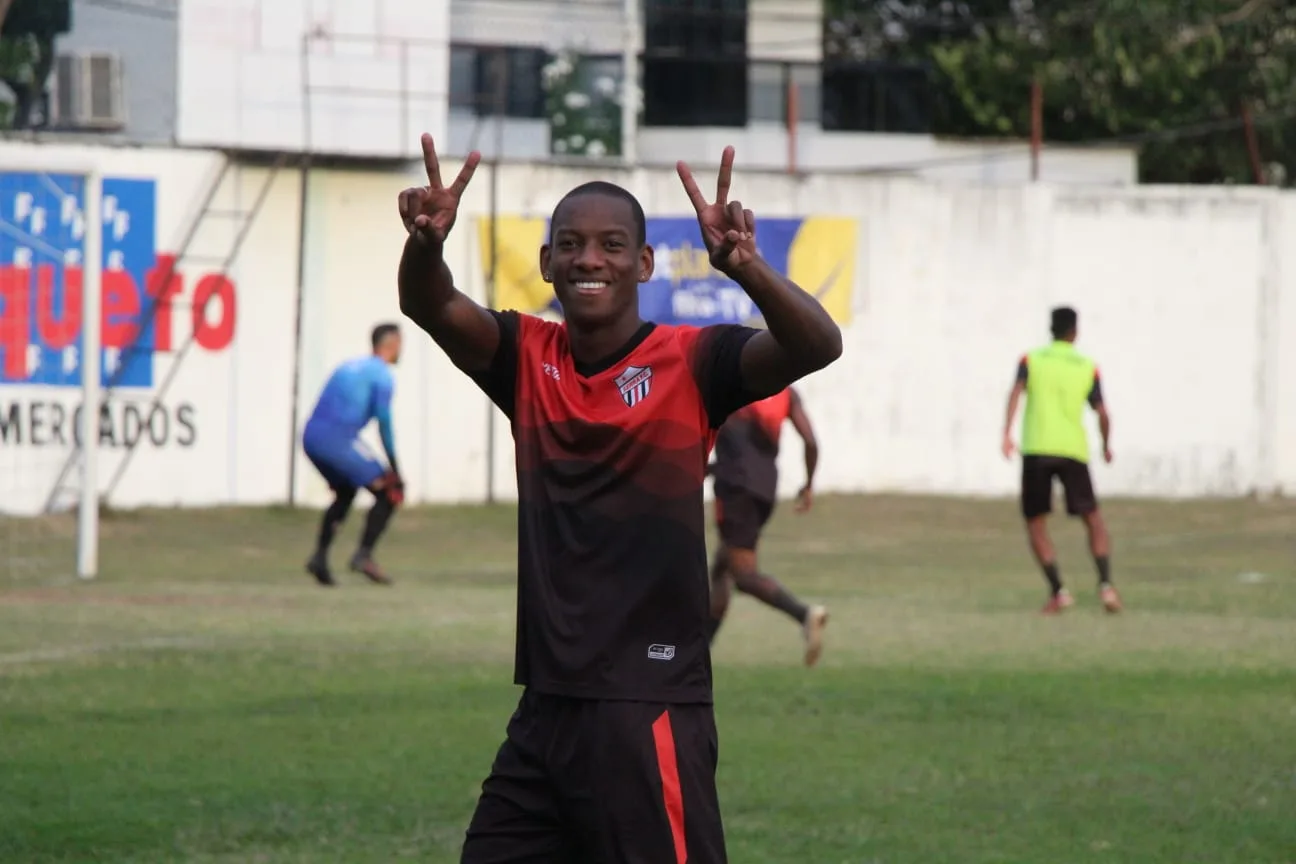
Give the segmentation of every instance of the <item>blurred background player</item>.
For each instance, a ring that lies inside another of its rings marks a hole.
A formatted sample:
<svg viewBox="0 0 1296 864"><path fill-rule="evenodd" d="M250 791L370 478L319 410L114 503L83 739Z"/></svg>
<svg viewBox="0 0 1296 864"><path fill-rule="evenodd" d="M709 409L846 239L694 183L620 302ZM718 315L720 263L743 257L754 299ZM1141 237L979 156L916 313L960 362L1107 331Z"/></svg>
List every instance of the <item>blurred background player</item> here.
<svg viewBox="0 0 1296 864"><path fill-rule="evenodd" d="M1022 356L1008 401L1002 446L1005 458L1011 458L1015 448L1011 432L1021 395L1027 396L1022 429L1021 509L1027 525L1031 549L1050 586L1050 597L1042 612L1055 615L1074 603L1061 581L1054 548L1045 523L1052 506L1053 483L1055 478L1063 485L1067 514L1083 519L1098 573L1100 598L1108 613L1121 610L1121 600L1111 581L1109 537L1095 494L1089 469L1089 443L1083 420L1086 402L1098 415L1104 460L1111 463L1110 420L1102 395L1099 372L1094 362L1075 349L1078 325L1078 313L1070 307L1057 307L1051 312L1052 343Z"/></svg>
<svg viewBox="0 0 1296 864"><path fill-rule="evenodd" d="M403 497L403 485L397 469L391 411L394 382L391 367L398 362L401 350L401 335L397 324L386 323L376 326L371 333L372 354L345 362L331 374L302 433L305 453L333 490L335 499L323 515L315 551L305 567L323 586L335 585L326 557L337 529L345 519L360 487L369 490L376 500L367 517L360 543L350 562L350 568L378 584L391 583L373 559L373 549ZM358 437L371 419L376 419L388 462L385 466Z"/></svg>
<svg viewBox="0 0 1296 864"><path fill-rule="evenodd" d="M733 587L783 612L801 624L806 644L805 663L813 666L822 652L823 631L829 617L824 607L804 605L773 578L759 571L756 550L759 536L775 507L778 476L777 460L781 428L788 419L804 442L806 481L798 493L797 512L805 512L812 506L812 483L818 460L818 445L798 392L789 387L774 395L738 410L726 421L717 435L714 463L709 467L714 479L716 517L721 544L711 568L711 636L713 640L728 609Z"/></svg>

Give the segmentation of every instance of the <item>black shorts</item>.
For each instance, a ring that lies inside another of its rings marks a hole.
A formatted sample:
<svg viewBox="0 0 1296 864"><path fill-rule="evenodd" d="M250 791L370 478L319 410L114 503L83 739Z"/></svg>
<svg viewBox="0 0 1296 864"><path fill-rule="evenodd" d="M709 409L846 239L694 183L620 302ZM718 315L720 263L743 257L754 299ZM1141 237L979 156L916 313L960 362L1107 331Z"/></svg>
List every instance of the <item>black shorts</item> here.
<svg viewBox="0 0 1296 864"><path fill-rule="evenodd" d="M719 744L711 705L576 699L524 691L522 696L483 788L466 836L460 864L678 864L723 864L727 861L715 779Z"/></svg>
<svg viewBox="0 0 1296 864"><path fill-rule="evenodd" d="M724 545L731 549L754 550L764 527L772 515L775 505L773 500L765 500L743 490L717 486L715 490L715 510L718 532Z"/></svg>
<svg viewBox="0 0 1296 864"><path fill-rule="evenodd" d="M1028 520L1051 513L1052 505L1053 482L1056 478L1063 487L1067 514L1074 516L1082 516L1097 510L1098 504L1087 464L1071 458L1037 455L1024 455L1022 462L1021 505L1023 516Z"/></svg>

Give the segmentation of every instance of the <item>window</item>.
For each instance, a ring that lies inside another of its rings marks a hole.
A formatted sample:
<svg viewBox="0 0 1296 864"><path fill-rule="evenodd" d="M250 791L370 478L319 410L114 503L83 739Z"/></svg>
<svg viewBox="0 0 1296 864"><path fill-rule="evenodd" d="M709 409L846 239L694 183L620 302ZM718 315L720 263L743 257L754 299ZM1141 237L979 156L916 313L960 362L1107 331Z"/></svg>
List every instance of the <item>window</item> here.
<svg viewBox="0 0 1296 864"><path fill-rule="evenodd" d="M645 53L649 55L702 58L710 56L745 57L747 53L748 10L746 0L645 0L644 15L644 35Z"/></svg>
<svg viewBox="0 0 1296 864"><path fill-rule="evenodd" d="M546 116L542 72L550 57L544 49L535 47L456 45L451 47L450 70L450 105L452 109L471 111L480 116L494 116L501 107L503 116L524 119L538 119Z"/></svg>
<svg viewBox="0 0 1296 864"><path fill-rule="evenodd" d="M836 62L826 61L822 68L821 115L823 129L830 131L930 133L932 115L930 75L923 65L880 62Z"/></svg>
<svg viewBox="0 0 1296 864"><path fill-rule="evenodd" d="M821 120L821 72L818 64L794 64L791 68L791 79L797 90L798 100L798 122L805 124L819 124Z"/></svg>
<svg viewBox="0 0 1296 864"><path fill-rule="evenodd" d="M749 64L749 94L750 119L754 121L786 123L788 119L789 90L795 86L797 96L796 115L798 124L817 124L820 118L819 97L820 73L818 64L787 61L754 61Z"/></svg>
<svg viewBox="0 0 1296 864"><path fill-rule="evenodd" d="M747 36L748 16L746 0L645 0L644 19L643 95L643 123L648 126L746 126L748 119L749 79L747 64Z"/></svg>
<svg viewBox="0 0 1296 864"><path fill-rule="evenodd" d="M787 68L785 64L774 62L752 62L749 68L749 99L750 117L751 121L780 122L785 121L787 112Z"/></svg>
<svg viewBox="0 0 1296 864"><path fill-rule="evenodd" d="M676 126L681 127L745 127L748 122L749 85L746 61L713 59L700 60L661 58L654 60L645 57L643 84L643 125L650 127Z"/></svg>

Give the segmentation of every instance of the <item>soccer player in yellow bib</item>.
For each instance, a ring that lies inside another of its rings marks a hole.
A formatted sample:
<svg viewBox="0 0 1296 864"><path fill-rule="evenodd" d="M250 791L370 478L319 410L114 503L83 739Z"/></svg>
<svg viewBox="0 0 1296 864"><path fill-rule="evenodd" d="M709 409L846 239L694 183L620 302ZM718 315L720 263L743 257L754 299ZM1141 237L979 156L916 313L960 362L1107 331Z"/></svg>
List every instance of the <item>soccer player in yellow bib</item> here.
<svg viewBox="0 0 1296 864"><path fill-rule="evenodd" d="M1089 443L1083 420L1086 403L1098 414L1104 461L1111 463L1110 419L1102 394L1099 371L1094 361L1080 353L1075 346L1078 327L1078 313L1070 307L1057 307L1051 311L1052 343L1022 356L1008 401L1002 444L1004 458L1010 458L1017 449L1012 437L1012 428L1022 394L1027 398L1022 427L1022 462L1021 507L1027 526L1031 549L1050 586L1050 598L1041 612L1051 615L1059 613L1074 602L1060 578L1054 547L1045 524L1052 507L1053 482L1056 478L1063 486L1067 513L1084 520L1099 579L1099 594L1105 610L1115 614L1123 605L1110 577L1110 538L1095 495L1089 468Z"/></svg>

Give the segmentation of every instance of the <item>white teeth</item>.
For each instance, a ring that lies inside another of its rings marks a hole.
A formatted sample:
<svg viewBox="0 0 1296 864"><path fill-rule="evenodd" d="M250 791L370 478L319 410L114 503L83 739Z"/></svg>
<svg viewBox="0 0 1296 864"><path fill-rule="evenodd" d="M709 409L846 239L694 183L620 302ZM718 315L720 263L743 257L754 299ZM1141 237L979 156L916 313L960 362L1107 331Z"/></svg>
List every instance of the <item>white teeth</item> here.
<svg viewBox="0 0 1296 864"><path fill-rule="evenodd" d="M575 286L578 290L589 291L599 290L607 287L608 283L604 282L575 282Z"/></svg>

